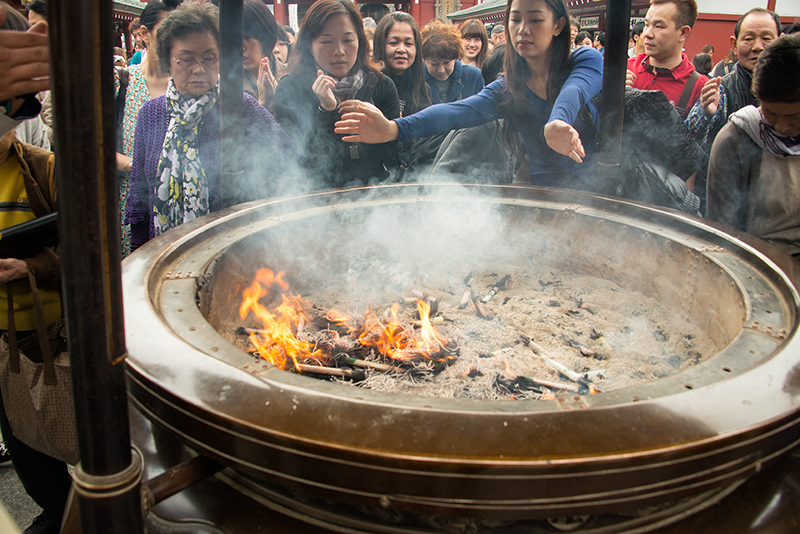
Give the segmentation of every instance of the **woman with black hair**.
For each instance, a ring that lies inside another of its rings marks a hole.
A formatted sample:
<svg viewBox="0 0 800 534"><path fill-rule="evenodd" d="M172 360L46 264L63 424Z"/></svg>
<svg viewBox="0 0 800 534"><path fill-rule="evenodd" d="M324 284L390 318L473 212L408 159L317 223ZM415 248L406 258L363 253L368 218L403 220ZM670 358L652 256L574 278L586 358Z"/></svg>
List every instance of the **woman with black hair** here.
<svg viewBox="0 0 800 534"><path fill-rule="evenodd" d="M357 111L346 115L336 126L336 132L345 135L344 141L371 142L404 141L476 125L503 118L504 138L508 147L515 146L514 137L520 135L527 151L530 165L530 179L533 184L579 189L590 189L594 187L593 164L598 149L593 142L584 147L580 138L592 139L597 125L597 110L589 100L601 90L603 58L598 51L590 47L570 52L569 11L566 0L509 0L505 11L507 50L504 62L504 77L493 82L478 94L460 101L432 106L414 115L393 121L387 120L368 105L360 105ZM585 106L591 117L579 112ZM583 120L590 120L595 124L586 124Z"/></svg>
<svg viewBox="0 0 800 534"><path fill-rule="evenodd" d="M391 119L399 117L399 102L395 86L388 77L380 73L369 59L369 47L359 12L351 0L319 0L310 7L303 20L290 59L289 74L280 81L276 91L274 108L275 118L301 148L320 187L330 188L353 184L367 184L373 179L383 180L389 176L384 164L393 166L396 161L396 144L384 143L374 146L342 141L334 132L334 124L342 113L355 110L359 104L368 103L379 113Z"/></svg>
<svg viewBox="0 0 800 534"><path fill-rule="evenodd" d="M421 35L415 20L407 13L398 11L385 15L378 24L375 31L373 61L384 64L383 71L395 84L400 102L400 117L410 115L430 105L431 99L424 78L424 70L421 52Z"/></svg>
<svg viewBox="0 0 800 534"><path fill-rule="evenodd" d="M276 70L276 62L272 52L275 45L280 31L282 31L271 12L264 3L258 0L244 0L243 7L243 50L244 88L245 92L256 98L263 107L267 108L271 106L277 82L276 78L273 74Z"/></svg>
<svg viewBox="0 0 800 534"><path fill-rule="evenodd" d="M592 47L593 43L592 38L590 33L585 31L581 31L575 36L574 40L574 44L575 48L586 47Z"/></svg>
<svg viewBox="0 0 800 534"><path fill-rule="evenodd" d="M461 62L465 65L471 65L481 70L483 64L489 53L488 40L488 34L484 25L479 19L469 19L464 22L460 28L460 32L462 37L464 53L461 58Z"/></svg>

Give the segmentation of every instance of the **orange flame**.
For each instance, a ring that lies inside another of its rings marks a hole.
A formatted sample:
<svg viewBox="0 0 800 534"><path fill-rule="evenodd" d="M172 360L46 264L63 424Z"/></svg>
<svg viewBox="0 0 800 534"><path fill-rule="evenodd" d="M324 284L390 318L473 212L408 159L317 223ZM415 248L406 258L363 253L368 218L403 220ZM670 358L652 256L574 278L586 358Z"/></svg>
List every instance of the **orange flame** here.
<svg viewBox="0 0 800 534"><path fill-rule="evenodd" d="M349 324L351 317L342 314L335 309L331 309L323 316L327 321L337 327L337 329L343 333L347 334L351 333L356 329Z"/></svg>
<svg viewBox="0 0 800 534"><path fill-rule="evenodd" d="M539 398L541 399L539 400L554 400L555 396L552 391L546 388L542 388L542 393Z"/></svg>
<svg viewBox="0 0 800 534"><path fill-rule="evenodd" d="M425 301L417 299L417 305L421 326L419 338L415 337L412 328L404 326L398 318L399 303L394 303L391 308L391 320L385 323L377 318L372 310L368 310L365 319L361 334L358 339L362 346L374 349L379 353L394 359L408 359L420 356L430 359L432 355L444 349L448 340L437 333L429 321L430 307ZM447 358L452 359L452 355Z"/></svg>
<svg viewBox="0 0 800 534"><path fill-rule="evenodd" d="M284 272L275 273L269 269L263 268L258 270L252 285L243 291L243 298L239 312L243 320L251 313L263 323L263 332L250 334L250 339L260 356L282 369L286 368L290 360L298 372L300 363L307 359L325 359L325 355L310 343L298 338L296 333L300 323L309 322L302 309L310 303L288 292L290 286L283 278ZM402 323L398 318L399 304L395 302L391 309L391 320L381 321L370 308L366 311L364 322L357 339L364 348L371 349L384 356L395 359L408 359L421 356L427 358L445 349L449 341L436 332L430 322L430 305L419 299L417 305L421 323L420 337L415 337L413 328ZM357 330L350 324L351 318L332 308L324 316L333 329L345 335L352 334ZM272 310L267 309L260 301L269 295L272 290L281 291L281 303Z"/></svg>
<svg viewBox="0 0 800 534"><path fill-rule="evenodd" d="M359 343L364 347L371 348L382 354L394 359L405 359L409 356L404 353L410 349L414 348L413 330L402 325L398 318L397 313L399 309L399 303L394 303L391 308L392 320L387 323L382 322L371 309L367 310L362 331L358 338Z"/></svg>
<svg viewBox="0 0 800 534"><path fill-rule="evenodd" d="M251 311L263 324L263 333L250 333L250 339L260 356L282 369L286 368L289 358L298 371L299 360L309 358L322 358L323 354L311 344L296 337L293 328L301 318L306 321L302 308L305 301L298 296L281 294L281 304L270 311L258 301L269 294L271 286L276 283L281 290L288 290L289 286L282 278L282 271L275 276L270 269L260 269L252 285L243 291L243 300L240 310L240 316L243 320Z"/></svg>

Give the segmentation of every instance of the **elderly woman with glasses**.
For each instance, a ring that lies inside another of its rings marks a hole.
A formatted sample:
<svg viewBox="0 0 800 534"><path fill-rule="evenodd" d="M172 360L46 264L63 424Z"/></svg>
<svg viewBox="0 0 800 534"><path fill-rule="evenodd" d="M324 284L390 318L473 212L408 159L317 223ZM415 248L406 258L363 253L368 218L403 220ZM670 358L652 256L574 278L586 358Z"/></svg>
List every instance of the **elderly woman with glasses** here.
<svg viewBox="0 0 800 534"><path fill-rule="evenodd" d="M286 157L297 153L297 148L269 113L250 95L244 94L244 115L233 160L241 163L244 173L222 177L220 162L219 47L219 29L218 8L209 3L186 2L163 19L157 35L156 48L161 68L170 75L166 94L144 103L137 120L131 174L131 188L125 220L130 224L132 249L172 228L219 209L231 199L248 200L267 197L278 192L275 177L290 175L292 162Z"/></svg>

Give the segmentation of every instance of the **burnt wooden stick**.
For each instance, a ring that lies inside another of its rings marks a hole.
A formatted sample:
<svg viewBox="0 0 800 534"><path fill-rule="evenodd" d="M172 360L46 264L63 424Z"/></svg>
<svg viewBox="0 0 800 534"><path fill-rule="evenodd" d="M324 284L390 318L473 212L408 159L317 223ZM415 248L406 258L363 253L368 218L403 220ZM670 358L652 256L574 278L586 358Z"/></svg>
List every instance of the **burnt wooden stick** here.
<svg viewBox="0 0 800 534"><path fill-rule="evenodd" d="M354 370L342 369L312 365L302 364L296 364L297 369L302 373L307 373L321 375L342 377L356 379L363 379L365 376L363 372Z"/></svg>
<svg viewBox="0 0 800 534"><path fill-rule="evenodd" d="M407 370L395 366L374 362L364 360L351 357L344 358L344 360L347 364L358 367L373 369L381 371L385 371L398 372L402 373Z"/></svg>
<svg viewBox="0 0 800 534"><path fill-rule="evenodd" d="M528 377L523 377L537 385L566 392L575 393L579 392L579 388L577 385L569 384L563 384L555 382L544 380L536 379Z"/></svg>
<svg viewBox="0 0 800 534"><path fill-rule="evenodd" d="M236 335L262 334L266 334L270 332L262 329L255 329L241 326L236 329Z"/></svg>

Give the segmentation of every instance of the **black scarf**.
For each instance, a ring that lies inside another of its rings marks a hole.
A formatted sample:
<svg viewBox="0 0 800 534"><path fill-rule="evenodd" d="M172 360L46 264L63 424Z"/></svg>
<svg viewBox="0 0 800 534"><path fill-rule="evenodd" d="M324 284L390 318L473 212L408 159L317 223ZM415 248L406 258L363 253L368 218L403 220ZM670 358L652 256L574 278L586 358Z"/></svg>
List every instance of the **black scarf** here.
<svg viewBox="0 0 800 534"><path fill-rule="evenodd" d="M753 72L748 70L739 64L733 72L723 77L721 83L726 89L728 98L727 105L727 112L729 116L740 109L750 105L758 106L757 101L751 90Z"/></svg>

